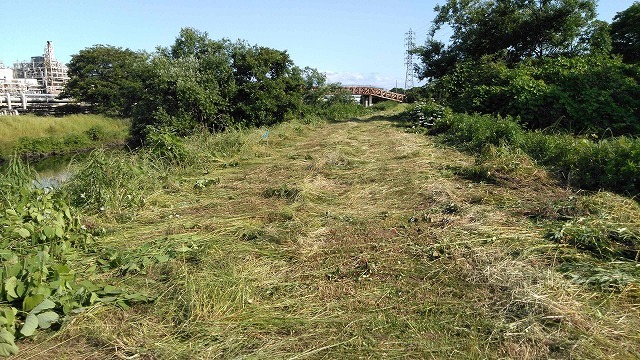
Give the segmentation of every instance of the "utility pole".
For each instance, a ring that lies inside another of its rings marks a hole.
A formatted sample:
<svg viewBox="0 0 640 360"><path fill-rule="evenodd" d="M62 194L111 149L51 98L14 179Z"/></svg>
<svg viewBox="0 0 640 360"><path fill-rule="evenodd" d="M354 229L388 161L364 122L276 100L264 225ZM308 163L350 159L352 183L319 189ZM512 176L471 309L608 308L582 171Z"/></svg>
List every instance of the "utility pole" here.
<svg viewBox="0 0 640 360"><path fill-rule="evenodd" d="M406 57L405 63L406 67L405 90L410 89L414 87L414 76L413 55L413 51L415 47L415 33L410 29L405 35Z"/></svg>

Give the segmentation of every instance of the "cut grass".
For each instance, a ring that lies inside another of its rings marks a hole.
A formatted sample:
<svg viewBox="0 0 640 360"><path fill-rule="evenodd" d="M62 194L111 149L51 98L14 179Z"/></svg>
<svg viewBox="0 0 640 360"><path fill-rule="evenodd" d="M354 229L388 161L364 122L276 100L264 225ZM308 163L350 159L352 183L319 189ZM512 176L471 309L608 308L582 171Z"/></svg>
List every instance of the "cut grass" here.
<svg viewBox="0 0 640 360"><path fill-rule="evenodd" d="M520 164L504 168L493 163L478 164L468 155L435 145L430 138L403 132L382 117L311 125L288 123L270 129L269 143L261 140L262 130L249 130L198 138L186 145L199 160L148 181L158 181L154 191L148 193L145 204L130 223L112 223L109 216L93 216L94 226L110 228L100 243L127 252L148 243L185 252L183 257L119 278L119 285L156 295L155 303L122 310L104 306L92 308L66 323L60 332L21 346L20 358L168 358L460 358L572 358L581 359L637 358L639 339L638 284L632 281L615 293L572 281L559 268L563 259L604 264L601 260L568 245L545 240L546 229L561 218L562 207L580 196L559 187L532 163L508 160ZM478 181L460 169L483 165L482 171L499 171L492 182ZM220 179L204 189L193 185L204 179ZM638 210L627 203L625 214L638 217Z"/></svg>

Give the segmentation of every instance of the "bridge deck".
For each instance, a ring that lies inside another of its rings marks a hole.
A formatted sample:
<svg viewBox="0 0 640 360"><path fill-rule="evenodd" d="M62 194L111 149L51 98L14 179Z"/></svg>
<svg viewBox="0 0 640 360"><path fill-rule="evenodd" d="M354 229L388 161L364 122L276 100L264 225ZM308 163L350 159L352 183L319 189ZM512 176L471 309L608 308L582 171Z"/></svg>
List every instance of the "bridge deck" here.
<svg viewBox="0 0 640 360"><path fill-rule="evenodd" d="M374 96L385 99L399 102L403 102L405 98L404 94L397 93L389 91L380 88L365 86L345 86L344 88L350 91L354 95L369 95Z"/></svg>

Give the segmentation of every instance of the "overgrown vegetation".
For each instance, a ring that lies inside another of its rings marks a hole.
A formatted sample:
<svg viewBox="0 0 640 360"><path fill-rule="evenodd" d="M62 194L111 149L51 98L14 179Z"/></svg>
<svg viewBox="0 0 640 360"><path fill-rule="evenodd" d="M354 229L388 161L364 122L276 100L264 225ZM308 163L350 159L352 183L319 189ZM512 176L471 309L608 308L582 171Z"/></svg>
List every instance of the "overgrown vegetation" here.
<svg viewBox="0 0 640 360"><path fill-rule="evenodd" d="M0 191L2 198L0 205L0 233L2 266L0 272L0 357L18 353L16 339L33 336L37 329L48 329L61 323L69 316L83 311L87 307L102 303L114 303L127 308L129 302L150 300L147 296L137 293L128 293L116 287L97 282L96 266L91 264L91 252L99 251L100 246L82 224L78 216L59 193L36 187L31 183L35 175L18 160L13 159L5 173L0 174Z"/></svg>
<svg viewBox="0 0 640 360"><path fill-rule="evenodd" d="M497 147L480 162L453 150L436 146L430 138L405 132L379 115L359 121L289 122L270 127L267 143L263 129L244 129L212 134L204 133L182 139L160 136L158 153L95 153L63 190L84 210L83 223L95 249L86 265L94 264L103 281L152 296L155 303L122 309L93 305L66 322L56 334L20 344L23 358L43 354L56 358L167 357L276 357L319 356L347 358L366 354L373 357L444 357L535 358L548 357L603 358L632 356L636 343L634 336L640 317L632 305L640 283L632 256L640 211L633 201L605 193L585 197L556 186L552 178L523 155ZM427 103L421 109L439 116L446 109ZM176 145L182 162L167 154Z"/></svg>
<svg viewBox="0 0 640 360"><path fill-rule="evenodd" d="M621 59L602 56L583 56L572 58L553 58L526 61L509 68L505 62L495 58L484 58L480 61L464 63L431 85L436 96L443 100L457 112L492 114L518 117L523 125L530 129L552 128L578 134L594 132L602 136L606 132L611 135L640 134L640 101L635 94L640 93L640 66L622 63Z"/></svg>
<svg viewBox="0 0 640 360"><path fill-rule="evenodd" d="M444 25L452 29L450 44L431 39L415 51L423 61L417 73L421 79L427 79L428 83L424 90L428 95L457 112L476 113L518 117L523 125L530 129L553 129L576 134L588 133L637 136L640 132L640 102L636 96L640 91L640 68L632 54L639 45L638 27L635 23L640 5L636 3L618 14L611 25L595 19L596 0L567 0L506 2L484 1L461 2L450 0L437 7L431 33L433 37Z"/></svg>
<svg viewBox="0 0 640 360"><path fill-rule="evenodd" d="M406 113L402 118L409 119L411 123L428 128L430 134L441 134L446 142L479 155L489 147L503 147L511 151L521 151L540 164L546 166L564 182L579 189L594 190L605 189L634 197L640 193L640 139L625 136L601 139L596 135L577 137L571 135L549 134L539 131L526 131L514 118L486 115L472 115L447 112L448 115L428 115L430 119L438 119L425 124L425 115L434 113L422 110L426 105L419 105ZM436 105L431 105L428 109L435 109L440 114L446 111Z"/></svg>
<svg viewBox="0 0 640 360"><path fill-rule="evenodd" d="M63 358L300 358L304 357L513 358L631 358L637 355L638 327L640 208L635 200L601 191L607 189L626 195L640 194L640 144L635 137L603 137L637 132L638 67L631 61L608 56L612 48L608 24L594 21L595 1L450 2L438 8L434 26L450 25L454 32L450 46L431 41L421 51L424 77L434 77L425 92L445 102L423 101L408 109L384 102L366 110L313 69L295 67L286 52L225 40L215 41L197 30L183 29L173 45L150 54L97 45L73 57L71 95L94 104L97 111L133 118L132 140L144 146L135 153L94 151L85 162L74 164L74 176L58 190L34 188L28 170L16 162L0 180L2 236L0 306L0 356L17 353L16 341L54 326L61 330L27 342L21 356ZM430 138L401 131L387 119L408 119L411 125L475 155L470 156L436 144ZM586 194L558 185L558 179L576 188L600 191ZM87 138L103 138L102 129L86 129ZM615 20L623 25L629 22L626 12ZM414 89L407 92L417 98L424 94ZM376 110L375 116L353 119Z"/></svg>
<svg viewBox="0 0 640 360"><path fill-rule="evenodd" d="M66 87L64 95L93 104L95 111L132 118L131 136L133 144L139 145L149 141L147 137L156 132L172 133L178 136L187 136L202 131L214 132L236 127L269 126L295 117L316 115L336 119L362 114L364 108L353 103L350 97L340 93L337 86L326 84L326 77L315 69L307 68L302 69L295 65L286 52L238 41L209 39L207 34L191 28L183 28L172 46L159 48L152 54L137 53L127 49L99 45L83 50L73 56L70 65L70 81Z"/></svg>
<svg viewBox="0 0 640 360"><path fill-rule="evenodd" d="M0 156L6 159L14 154L23 157L41 157L56 154L63 154L76 151L81 151L98 147L109 144L124 144L129 132L130 124L125 120L110 118L100 115L71 115L60 118L23 115L18 117L12 116L0 116Z"/></svg>

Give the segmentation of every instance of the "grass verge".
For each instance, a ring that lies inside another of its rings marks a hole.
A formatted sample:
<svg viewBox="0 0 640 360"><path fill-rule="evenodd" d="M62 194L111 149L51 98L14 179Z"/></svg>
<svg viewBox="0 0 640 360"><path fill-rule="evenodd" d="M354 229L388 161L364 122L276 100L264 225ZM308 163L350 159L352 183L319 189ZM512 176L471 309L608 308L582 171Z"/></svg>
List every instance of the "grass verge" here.
<svg viewBox="0 0 640 360"><path fill-rule="evenodd" d="M440 136L446 143L474 153L479 154L491 147L502 147L527 154L533 160L546 167L569 185L581 189L595 191L603 189L624 195L635 196L640 194L640 139L624 136L601 139L595 134L580 138L571 135L549 134L538 131L525 131L514 118L484 115L455 114L434 103L420 104L402 116L415 125L429 127L428 133Z"/></svg>
<svg viewBox="0 0 640 360"><path fill-rule="evenodd" d="M618 261L634 268L632 260L602 258L576 244L546 238L549 230L570 220L589 215L605 220L613 210L594 212L602 203L618 205L627 215L612 219L621 223L640 216L637 207L617 196L584 197L561 187L541 169L507 152L511 167L491 167L499 172L492 183L471 177L460 169L476 166L473 157L435 144L432 139L402 131L387 117L378 116L359 120L309 124L285 123L271 128L266 142L263 128L212 135L204 134L184 142L185 160L174 164L141 154L107 161L133 164L131 169L120 165L117 176L131 180L139 192L124 218L115 207L87 207L84 226L97 236L101 247L112 249L100 258L119 265L103 275L116 281L113 285L154 295L153 304L121 309L104 305L94 306L67 320L58 333L46 333L20 344L22 360L45 356L53 358L265 358L499 358L530 359L543 358L624 359L637 357L639 339L638 280L632 276L620 287L599 287L574 277L599 268L607 269Z"/></svg>

